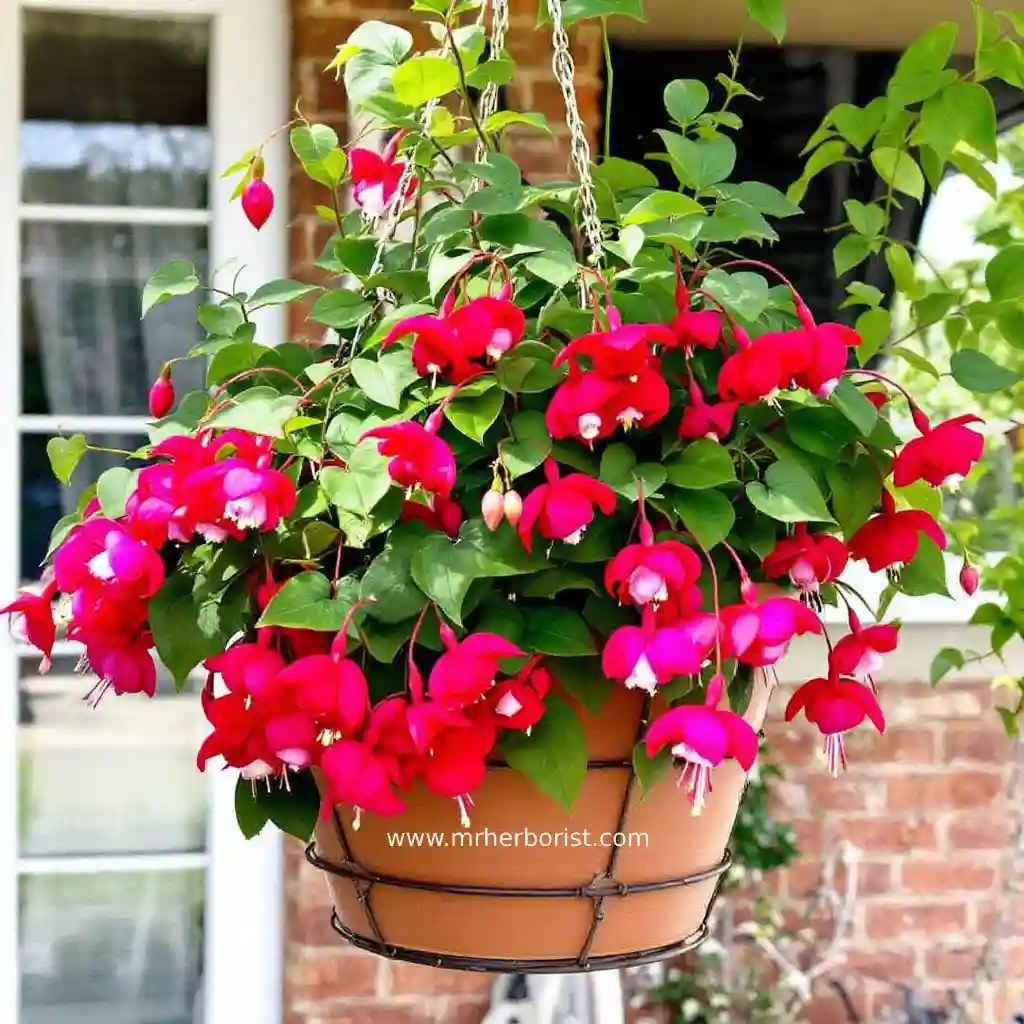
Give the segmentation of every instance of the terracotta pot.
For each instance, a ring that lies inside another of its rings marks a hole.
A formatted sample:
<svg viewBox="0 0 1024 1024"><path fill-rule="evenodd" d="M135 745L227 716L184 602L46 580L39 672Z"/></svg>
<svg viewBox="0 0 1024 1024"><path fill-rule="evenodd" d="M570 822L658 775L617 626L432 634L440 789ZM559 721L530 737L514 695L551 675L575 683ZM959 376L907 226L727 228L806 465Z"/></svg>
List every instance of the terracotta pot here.
<svg viewBox="0 0 1024 1024"><path fill-rule="evenodd" d="M350 808L341 808L317 829L310 860L326 871L335 909L335 928L352 943L396 958L466 969L552 971L607 967L652 961L692 948L703 939L706 916L728 861L726 852L746 778L738 764L730 761L714 771L714 788L701 815L695 817L673 771L657 783L644 800L632 782L631 757L643 708L642 694L617 688L601 713L594 717L577 705L587 736L591 766L581 794L571 814L540 793L526 778L502 765L492 766L477 792L469 829L477 841L463 844L452 836L460 831L456 804L418 787L411 792L404 816L387 820L364 815L357 831ZM756 682L746 717L756 730L762 726L771 692L763 677ZM388 835L436 832L444 846L395 846ZM647 836L615 851L599 844L603 833ZM525 831L563 837L527 847Z"/></svg>

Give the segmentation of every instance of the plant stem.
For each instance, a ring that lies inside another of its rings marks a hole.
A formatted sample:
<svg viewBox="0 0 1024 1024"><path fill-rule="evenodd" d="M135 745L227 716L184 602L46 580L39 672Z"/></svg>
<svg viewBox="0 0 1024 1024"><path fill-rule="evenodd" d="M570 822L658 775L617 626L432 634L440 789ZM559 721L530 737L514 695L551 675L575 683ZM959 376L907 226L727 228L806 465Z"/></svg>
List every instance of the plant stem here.
<svg viewBox="0 0 1024 1024"><path fill-rule="evenodd" d="M605 161L608 161L611 155L611 133L612 107L614 80L614 71L606 16L600 19L605 67L605 106L603 156Z"/></svg>
<svg viewBox="0 0 1024 1024"><path fill-rule="evenodd" d="M460 81L460 92L464 100L475 129L486 151L493 148L479 120L476 109L471 99L464 66L454 36L450 23L446 22L445 27L448 40L458 72Z"/></svg>

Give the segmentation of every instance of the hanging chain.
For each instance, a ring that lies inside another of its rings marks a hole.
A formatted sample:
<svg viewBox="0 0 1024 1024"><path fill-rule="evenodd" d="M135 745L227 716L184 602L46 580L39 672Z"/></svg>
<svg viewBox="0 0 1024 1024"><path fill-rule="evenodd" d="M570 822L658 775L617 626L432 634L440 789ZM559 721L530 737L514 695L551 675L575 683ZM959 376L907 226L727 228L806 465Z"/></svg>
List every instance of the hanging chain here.
<svg viewBox="0 0 1024 1024"><path fill-rule="evenodd" d="M506 35L509 25L509 0L492 0L492 15L489 60L499 58L504 49ZM497 111L499 88L496 83L488 83L483 92L479 108L479 120L485 125L488 118ZM482 139L477 142L476 153L476 162L483 162L487 153L487 149ZM481 23L486 9L485 3L481 9Z"/></svg>
<svg viewBox="0 0 1024 1024"><path fill-rule="evenodd" d="M575 69L562 17L562 0L546 0L548 12L552 23L554 52L552 65L556 79L562 91L570 137L572 162L579 180L579 204L583 229L589 251L588 260L593 265L600 260L602 249L602 233L591 174L591 155L584 124L580 116L574 81ZM585 296L585 286L580 289Z"/></svg>

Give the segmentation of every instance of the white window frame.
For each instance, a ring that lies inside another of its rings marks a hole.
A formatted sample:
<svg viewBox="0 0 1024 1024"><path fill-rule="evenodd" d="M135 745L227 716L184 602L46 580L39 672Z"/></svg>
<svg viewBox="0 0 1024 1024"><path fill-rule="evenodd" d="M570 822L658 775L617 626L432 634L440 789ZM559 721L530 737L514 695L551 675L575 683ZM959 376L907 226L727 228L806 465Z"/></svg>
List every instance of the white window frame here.
<svg viewBox="0 0 1024 1024"><path fill-rule="evenodd" d="M0 389L0 594L4 604L19 583L20 517L20 434L47 431L59 426L83 429L140 429L144 418L21 417L20 274L20 222L24 219L112 218L137 222L210 223L211 268L219 268L244 255L243 286L287 276L288 164L284 139L279 135L266 150L267 176L278 198L275 215L258 235L249 226L218 172L285 124L290 118L288 0L0 0L0 150L7 155L0 163L0 309L4 318ZM22 11L27 9L211 19L210 65L210 122L213 146L211 211L108 212L20 204L19 136L22 113ZM203 1024L280 1024L283 1016L283 843L274 832L247 843L238 832L234 818L232 773L210 772L207 852L168 858L167 869L206 866ZM0 629L0 873L0 1021L19 1021L17 795L18 649L5 629ZM261 326L274 341L283 339L283 312L264 309ZM114 857L103 868L114 871L130 869L130 858ZM89 870L100 866L90 857Z"/></svg>

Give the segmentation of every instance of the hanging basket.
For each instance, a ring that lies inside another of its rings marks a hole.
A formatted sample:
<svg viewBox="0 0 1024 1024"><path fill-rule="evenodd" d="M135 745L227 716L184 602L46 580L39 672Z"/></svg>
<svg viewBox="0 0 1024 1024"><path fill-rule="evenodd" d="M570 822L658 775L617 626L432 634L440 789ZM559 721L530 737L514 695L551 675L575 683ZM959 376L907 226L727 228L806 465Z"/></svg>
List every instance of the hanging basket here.
<svg viewBox="0 0 1024 1024"><path fill-rule="evenodd" d="M727 849L746 779L738 763L729 760L714 771L714 787L700 816L694 816L673 772L660 779L643 799L631 765L644 707L643 695L618 688L597 716L576 705L585 727L590 761L586 782L571 814L540 793L529 780L501 764L494 764L474 797L476 805L467 832L475 841L460 842L454 804L417 785L400 820L364 816L356 830L351 808L339 808L319 825L306 858L326 873L334 907L333 928L351 944L390 958L454 969L506 972L559 972L641 965L693 949L706 937L708 913L730 861ZM746 719L760 730L769 703L770 687L763 679L755 683ZM409 834L437 834L441 846L411 845ZM625 835L626 846L600 846L603 835ZM529 832L539 838L526 848Z"/></svg>

